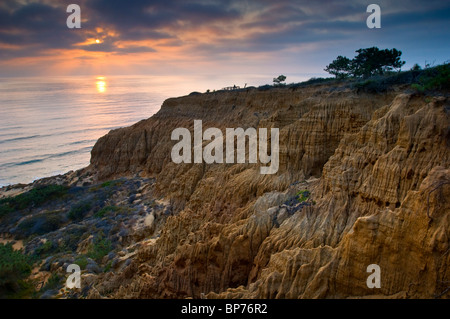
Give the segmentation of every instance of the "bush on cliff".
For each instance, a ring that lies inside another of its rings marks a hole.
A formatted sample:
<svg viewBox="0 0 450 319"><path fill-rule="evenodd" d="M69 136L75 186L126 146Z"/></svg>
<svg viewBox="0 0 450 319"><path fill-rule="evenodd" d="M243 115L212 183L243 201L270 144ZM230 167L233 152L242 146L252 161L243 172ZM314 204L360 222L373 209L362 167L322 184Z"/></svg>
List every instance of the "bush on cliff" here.
<svg viewBox="0 0 450 319"><path fill-rule="evenodd" d="M45 285L45 286L38 292L43 293L49 290L57 290L62 287L62 277L57 274L58 273L53 273L50 277Z"/></svg>
<svg viewBox="0 0 450 319"><path fill-rule="evenodd" d="M367 79L361 80L354 83L351 86L359 92L376 93L382 93L393 89L395 85L409 85L418 92L422 92L432 90L440 90L449 88L450 79L449 64L445 64L432 68L422 70L415 68L411 70L397 73L374 76Z"/></svg>
<svg viewBox="0 0 450 319"><path fill-rule="evenodd" d="M102 258L109 253L112 249L112 245L111 241L105 238L102 238L102 236L98 236L94 241L93 245L91 245L87 254L88 257L91 258L97 262L101 262Z"/></svg>
<svg viewBox="0 0 450 319"><path fill-rule="evenodd" d="M0 297L7 297L14 293L18 292L22 288L27 285L24 284L23 280L29 276L31 272L32 262L29 256L25 255L20 251L15 251L9 242L8 244L0 244Z"/></svg>
<svg viewBox="0 0 450 319"><path fill-rule="evenodd" d="M47 240L47 241L35 249L33 256L43 258L48 256L52 254L58 248L57 244L56 244L49 240Z"/></svg>
<svg viewBox="0 0 450 319"><path fill-rule="evenodd" d="M119 209L119 207L115 206L106 206L98 210L94 215L94 217L98 218L102 218L109 213L118 211Z"/></svg>
<svg viewBox="0 0 450 319"><path fill-rule="evenodd" d="M92 206L90 202L84 201L86 202L81 202L77 204L71 208L68 214L68 218L74 221L81 221L87 214L90 210Z"/></svg>
<svg viewBox="0 0 450 319"><path fill-rule="evenodd" d="M412 88L419 92L423 92L433 90L446 90L450 89L450 63L445 63L432 68L428 68L422 71L416 82L411 85Z"/></svg>
<svg viewBox="0 0 450 319"><path fill-rule="evenodd" d="M66 220L60 212L56 211L57 212L49 212L33 216L24 220L18 225L18 229L17 234L21 236L26 237L33 235L42 235L56 230L60 228L64 224Z"/></svg>
<svg viewBox="0 0 450 319"><path fill-rule="evenodd" d="M67 194L68 187L59 185L46 185L48 186L37 187L27 192L18 195L14 197L5 198L0 200L0 218L5 215L15 211L20 210L27 208L31 208L38 207L47 202L54 199L59 198Z"/></svg>
<svg viewBox="0 0 450 319"><path fill-rule="evenodd" d="M296 195L296 200L300 203L301 203L305 202L308 198L310 194L311 193L307 190L300 190Z"/></svg>

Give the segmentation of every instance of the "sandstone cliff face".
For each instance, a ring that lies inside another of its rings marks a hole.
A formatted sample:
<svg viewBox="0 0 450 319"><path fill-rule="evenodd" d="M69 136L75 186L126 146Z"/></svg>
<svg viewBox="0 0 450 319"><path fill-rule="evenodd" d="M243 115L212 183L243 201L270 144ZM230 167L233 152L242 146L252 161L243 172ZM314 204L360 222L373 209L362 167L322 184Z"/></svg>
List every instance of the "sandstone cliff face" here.
<svg viewBox="0 0 450 319"><path fill-rule="evenodd" d="M156 192L174 205L175 213L163 222L159 239L144 244L126 271L117 275L98 279L95 290L100 296L141 298L194 297L220 298L224 297L281 298L422 297L420 298L449 297L450 263L449 227L450 219L450 128L448 98L415 96L400 89L384 94L359 94L346 87L315 86L297 89L250 90L241 92L213 93L167 100L157 114L130 127L113 131L100 139L93 149L90 170L98 181L118 176L139 174L156 178ZM280 169L275 175L261 175L257 164L174 164L170 157L172 147L176 142L170 139L171 131L179 126L193 130L193 119L203 120L203 128L216 127L225 132L226 127L280 128ZM366 267L377 263L381 269L381 288L368 289ZM297 193L308 190L306 202L298 204Z"/></svg>

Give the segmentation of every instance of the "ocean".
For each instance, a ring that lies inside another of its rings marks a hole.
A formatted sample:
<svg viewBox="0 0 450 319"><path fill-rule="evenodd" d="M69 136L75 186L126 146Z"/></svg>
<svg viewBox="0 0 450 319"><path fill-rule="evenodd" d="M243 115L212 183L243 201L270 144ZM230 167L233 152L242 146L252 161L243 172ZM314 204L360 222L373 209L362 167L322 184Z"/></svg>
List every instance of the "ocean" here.
<svg viewBox="0 0 450 319"><path fill-rule="evenodd" d="M65 173L71 170L76 170L89 165L91 149L99 138L113 129L129 126L143 119L149 118L159 110L164 100L170 97L183 96L195 91L202 92L211 91L234 85L244 87L246 83L256 86L270 83L272 76L257 74L236 74L230 75L210 76L206 75L172 76L88 76L54 77L0 78L0 187L20 183L29 183L37 179Z"/></svg>
<svg viewBox="0 0 450 319"><path fill-rule="evenodd" d="M191 88L174 85L174 79L164 79L147 76L76 77L10 78L0 78L0 187L17 183L29 183L34 180L82 168L88 165L90 160L90 152L97 139L114 129L131 125L140 120L148 118L158 111L163 101L169 97L189 94Z"/></svg>

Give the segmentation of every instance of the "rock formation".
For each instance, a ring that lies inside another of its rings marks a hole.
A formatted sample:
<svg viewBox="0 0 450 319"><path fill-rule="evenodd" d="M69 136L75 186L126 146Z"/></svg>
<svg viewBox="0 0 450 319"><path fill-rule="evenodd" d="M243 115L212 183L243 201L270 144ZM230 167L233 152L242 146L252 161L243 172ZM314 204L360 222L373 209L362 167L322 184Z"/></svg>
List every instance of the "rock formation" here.
<svg viewBox="0 0 450 319"><path fill-rule="evenodd" d="M141 245L129 266L119 273L100 275L94 283L95 291L91 297L137 298L183 298L188 297L229 298L448 298L450 294L450 201L450 110L448 97L417 95L400 86L379 94L360 93L345 85L316 85L297 89L279 88L264 91L255 89L204 94L168 99L157 114L130 127L115 130L100 139L92 150L91 164L86 170L98 181L138 174L156 179L154 192L173 205L173 213L160 226L160 237ZM280 128L280 168L276 175L260 175L259 164L174 164L170 157L172 146L171 131L180 126L193 131L193 119L203 120L203 128ZM375 263L381 268L381 288L367 288L367 267Z"/></svg>

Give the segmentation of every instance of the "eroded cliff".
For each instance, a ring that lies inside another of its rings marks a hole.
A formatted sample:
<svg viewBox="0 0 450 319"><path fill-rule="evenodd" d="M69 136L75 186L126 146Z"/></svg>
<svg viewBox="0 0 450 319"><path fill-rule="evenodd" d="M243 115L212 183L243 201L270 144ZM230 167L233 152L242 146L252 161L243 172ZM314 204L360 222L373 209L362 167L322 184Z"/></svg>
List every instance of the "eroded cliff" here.
<svg viewBox="0 0 450 319"><path fill-rule="evenodd" d="M450 217L450 128L448 98L443 95L427 96L415 95L398 86L383 94L359 93L344 85L319 85L294 89L251 90L194 95L166 100L157 114L130 127L112 131L99 140L92 151L91 165L86 169L99 181L138 174L155 178L155 192L174 207L170 217L155 221L159 230L156 240L145 241L125 271L98 276L90 297L160 298L208 297L293 298L411 297L449 297L450 263L449 229ZM176 164L171 161L171 150L176 141L171 140L171 131L181 126L192 130L194 119L203 120L203 128L280 128L280 167L275 175L261 175L259 164ZM381 267L381 288L369 289L366 284L367 268L372 263Z"/></svg>

